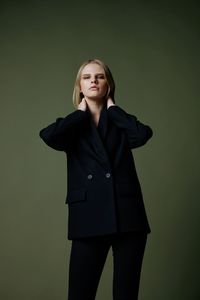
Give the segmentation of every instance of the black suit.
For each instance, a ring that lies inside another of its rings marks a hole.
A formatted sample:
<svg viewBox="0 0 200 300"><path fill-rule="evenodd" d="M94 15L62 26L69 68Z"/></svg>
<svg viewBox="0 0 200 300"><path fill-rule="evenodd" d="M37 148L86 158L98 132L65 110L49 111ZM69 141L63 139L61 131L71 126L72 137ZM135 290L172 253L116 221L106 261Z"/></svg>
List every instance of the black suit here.
<svg viewBox="0 0 200 300"><path fill-rule="evenodd" d="M68 190L66 200L69 209L68 224L68 239L106 235L112 233L133 231L141 230L150 233L150 228L146 214L141 190L135 167L133 155L131 149L144 145L152 135L152 131L150 127L139 122L135 116L128 113L116 105L108 108L104 106L101 112L98 127L95 125L88 107L86 111L76 110L69 114L63 118L57 118L55 122L40 131L40 136L46 144L54 149L66 152L67 158L67 184Z"/></svg>

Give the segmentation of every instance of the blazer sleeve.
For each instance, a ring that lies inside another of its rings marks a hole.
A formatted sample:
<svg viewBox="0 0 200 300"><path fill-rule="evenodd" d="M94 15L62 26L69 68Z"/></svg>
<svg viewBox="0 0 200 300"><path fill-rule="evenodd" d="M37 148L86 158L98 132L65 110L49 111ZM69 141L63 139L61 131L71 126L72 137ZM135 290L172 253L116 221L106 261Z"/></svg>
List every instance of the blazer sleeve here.
<svg viewBox="0 0 200 300"><path fill-rule="evenodd" d="M39 135L46 144L50 147L56 150L62 151L66 151L77 137L84 125L88 117L87 113L86 112L79 109L78 109L73 112L69 114L65 117L63 118L61 117L57 118L55 122L40 130Z"/></svg>
<svg viewBox="0 0 200 300"><path fill-rule="evenodd" d="M109 118L120 128L124 131L127 137L129 145L131 149L139 147L143 145L152 137L153 133L152 129L149 126L142 123L138 120L136 116L129 114L120 107L116 105L111 105L107 110Z"/></svg>

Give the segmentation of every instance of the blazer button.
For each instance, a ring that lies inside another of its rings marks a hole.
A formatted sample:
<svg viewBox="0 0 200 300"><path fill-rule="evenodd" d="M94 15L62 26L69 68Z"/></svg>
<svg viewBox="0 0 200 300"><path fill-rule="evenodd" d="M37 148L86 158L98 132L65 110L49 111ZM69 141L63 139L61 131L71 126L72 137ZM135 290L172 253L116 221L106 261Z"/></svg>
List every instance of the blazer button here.
<svg viewBox="0 0 200 300"><path fill-rule="evenodd" d="M108 178L112 175L110 173L106 173L106 177Z"/></svg>
<svg viewBox="0 0 200 300"><path fill-rule="evenodd" d="M92 179L93 176L90 174L86 177L89 179Z"/></svg>

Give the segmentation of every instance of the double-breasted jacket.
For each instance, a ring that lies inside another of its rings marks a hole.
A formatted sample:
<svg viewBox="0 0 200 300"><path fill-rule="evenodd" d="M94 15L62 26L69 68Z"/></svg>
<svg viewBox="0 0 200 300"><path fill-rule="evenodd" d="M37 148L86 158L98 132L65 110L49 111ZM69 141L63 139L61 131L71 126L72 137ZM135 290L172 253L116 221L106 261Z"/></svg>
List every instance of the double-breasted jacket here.
<svg viewBox="0 0 200 300"><path fill-rule="evenodd" d="M152 130L149 126L142 123L133 115L128 113L118 105L111 106L108 108L104 105L101 111L98 125L96 127L90 111L87 106L86 112L78 109L70 113L66 116L57 118L55 122L40 130L40 136L47 145L56 150L65 152L67 160L67 193L65 202L68 206L68 239L105 235L120 232L139 231L151 232L146 213L140 183L136 171L132 149L142 146L152 137Z"/></svg>

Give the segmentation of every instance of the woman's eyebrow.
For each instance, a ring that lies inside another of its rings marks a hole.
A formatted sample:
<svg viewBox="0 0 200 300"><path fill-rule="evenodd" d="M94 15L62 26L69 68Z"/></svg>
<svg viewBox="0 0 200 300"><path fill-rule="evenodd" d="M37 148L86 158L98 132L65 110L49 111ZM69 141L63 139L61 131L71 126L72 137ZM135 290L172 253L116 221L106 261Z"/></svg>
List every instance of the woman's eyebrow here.
<svg viewBox="0 0 200 300"><path fill-rule="evenodd" d="M103 73L97 73L94 75L106 75ZM88 75L92 75L90 74L84 73L86 74L82 74L82 76Z"/></svg>

